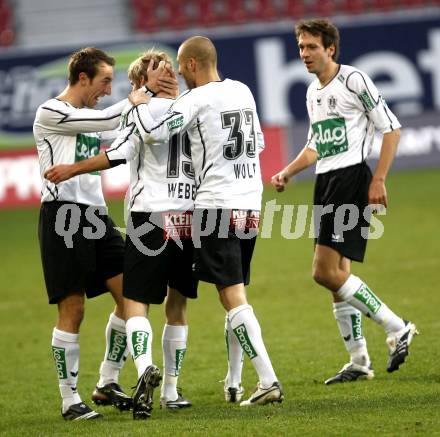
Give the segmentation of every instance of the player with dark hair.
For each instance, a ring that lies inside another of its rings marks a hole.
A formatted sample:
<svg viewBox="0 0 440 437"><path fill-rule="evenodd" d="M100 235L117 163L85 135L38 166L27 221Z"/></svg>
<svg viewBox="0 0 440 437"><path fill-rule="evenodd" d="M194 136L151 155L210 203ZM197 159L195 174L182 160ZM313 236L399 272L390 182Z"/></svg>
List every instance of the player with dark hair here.
<svg viewBox="0 0 440 437"><path fill-rule="evenodd" d="M83 403L77 389L79 362L79 329L83 318L85 296L92 298L109 290L116 302L115 311L111 314L106 330L106 353L100 369L100 379L92 398L98 403L111 403L123 410L131 407L132 399L123 392L118 383L118 376L127 355L127 345L122 294L122 280L124 241L108 215L98 172L91 172L59 184L43 179L42 200L39 222L39 238L45 281L50 303L58 305L58 319L52 335L52 347L57 371L62 402L62 415L66 420L93 419L101 416ZM124 100L104 110L93 110L101 97L111 94L114 59L101 50L94 48L85 48L73 54L69 62L69 83L63 92L55 98L47 101L38 108L34 124L34 135L38 151L41 175L50 167L56 164L78 162L99 153L101 140L99 132L113 130L118 127L120 116L128 100ZM177 81L152 77L150 88L177 89ZM92 230L98 221L105 224L102 236ZM64 239L62 230L75 229L70 242Z"/></svg>
<svg viewBox="0 0 440 437"><path fill-rule="evenodd" d="M120 135L106 152L86 160L72 164L54 166L44 174L52 182L60 182L91 171L104 170L130 161L130 195L124 270L124 281L123 290L128 344L138 372L138 380L133 399L133 419L146 419L150 417L153 404L153 391L160 381L159 369L153 364L152 353L153 330L147 317L150 304L161 304L167 296L165 309L167 319L162 338L164 363L164 379L161 392L161 406L170 409L178 409L191 406L191 402L183 397L182 393L177 390L177 382L186 350L188 331L186 312L187 298L197 298L197 282L192 275L192 262L193 250L191 238L191 222L195 191L194 175L191 162L186 157L188 144L184 136L177 135L165 142L168 147L149 140L144 142L140 139L133 120L133 106L128 103L121 116ZM171 60L166 53L150 50L131 63L127 74L135 91L148 84L148 76L164 68L172 76ZM166 93L158 92L152 102L152 109L158 117L165 113L172 103Z"/></svg>
<svg viewBox="0 0 440 437"><path fill-rule="evenodd" d="M388 372L396 371L404 361L413 337L417 332L415 325L397 316L368 286L363 280L351 273L351 261L363 262L368 235L364 235L362 229L368 229L371 209L369 205L388 205L385 180L394 157L400 136L400 123L388 107L372 81L365 73L351 66L338 64L339 44L339 31L331 22L325 19L300 21L296 26L296 35L301 59L309 72L316 75L316 80L308 87L306 101L310 122L309 134L306 146L288 166L272 177L272 183L278 192L283 191L288 179L315 163L317 176L314 197L314 205L323 207L323 214L315 221L316 231L315 250L313 262L313 277L316 282L332 292L334 315L351 360L336 375L326 380L326 384L374 378L374 374L362 328L362 312L383 327L387 335L387 342L389 349ZM373 143L375 128L383 135L380 157L373 176L366 162ZM353 206L358 215L353 229L343 230Z"/></svg>

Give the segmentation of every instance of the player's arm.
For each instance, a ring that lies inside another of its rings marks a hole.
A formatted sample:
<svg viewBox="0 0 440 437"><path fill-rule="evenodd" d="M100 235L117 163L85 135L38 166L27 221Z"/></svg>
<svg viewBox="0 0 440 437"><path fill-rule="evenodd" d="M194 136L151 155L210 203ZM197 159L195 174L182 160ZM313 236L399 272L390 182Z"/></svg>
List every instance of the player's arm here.
<svg viewBox="0 0 440 437"><path fill-rule="evenodd" d="M400 136L400 129L401 125L396 117L390 110L371 79L364 73L356 71L347 78L347 88L357 96L356 103L359 110L364 111L373 122L376 129L380 131L383 135L383 139L378 163L371 182L368 195L369 204L380 204L387 207L388 203L385 181L395 156Z"/></svg>
<svg viewBox="0 0 440 437"><path fill-rule="evenodd" d="M57 184L76 176L96 171L105 170L127 162L133 159L140 147L138 135L136 131L135 124L127 127L113 143L111 147L106 151L95 156L72 164L61 164L53 166L44 173L44 177L51 182Z"/></svg>
<svg viewBox="0 0 440 437"><path fill-rule="evenodd" d="M62 134L71 134L97 132L117 129L121 114L128 101L125 99L103 110L98 110L87 108L75 108L69 105L63 106L60 105L56 107L47 105L40 107L39 122L53 131Z"/></svg>
<svg viewBox="0 0 440 437"><path fill-rule="evenodd" d="M134 109L132 115L142 139L145 143L152 142L163 143L167 142L170 136L174 134L187 129L197 115L198 111L196 105L188 98L186 98L187 94L180 96L164 115L158 118L152 112L149 106L151 97L138 90L130 93L129 98L130 102L134 105Z"/></svg>
<svg viewBox="0 0 440 437"><path fill-rule="evenodd" d="M44 173L44 177L51 182L57 184L78 175L105 169L110 168L110 164L106 154L104 153L97 154L99 155L71 164L62 164L56 165L50 168Z"/></svg>
<svg viewBox="0 0 440 437"><path fill-rule="evenodd" d="M315 163L317 159L317 152L313 149L307 145L306 145L292 162L288 164L285 168L271 178L271 182L275 189L279 192L284 191L286 185L289 179L303 170L307 168Z"/></svg>
<svg viewBox="0 0 440 437"><path fill-rule="evenodd" d="M379 159L369 188L368 197L369 204L374 205L380 204L386 207L388 206L388 202L386 188L385 184L386 178L390 169L396 153L398 144L400 137L400 128L383 134L383 139Z"/></svg>

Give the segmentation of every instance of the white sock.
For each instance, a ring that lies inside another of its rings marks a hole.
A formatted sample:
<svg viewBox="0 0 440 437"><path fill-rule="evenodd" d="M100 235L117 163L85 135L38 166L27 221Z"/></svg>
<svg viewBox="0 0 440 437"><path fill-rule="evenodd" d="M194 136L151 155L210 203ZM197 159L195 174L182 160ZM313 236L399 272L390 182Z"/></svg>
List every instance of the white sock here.
<svg viewBox="0 0 440 437"><path fill-rule="evenodd" d="M227 313L225 319L225 339L227 351L228 365L228 370L227 375L225 379L225 387L231 387L238 388L241 383L241 379L244 355L240 344L236 336L233 331Z"/></svg>
<svg viewBox="0 0 440 437"><path fill-rule="evenodd" d="M399 331L399 330L404 328L405 324L402 319L390 310L373 292L361 279L351 274L347 280L337 292L337 295L343 300L347 302L375 321L383 327L387 334Z"/></svg>
<svg viewBox="0 0 440 437"><path fill-rule="evenodd" d="M344 344L351 358L351 362L357 364L368 367L371 363L367 348L367 344L362 332L362 316L361 312L346 302L339 302L337 303L333 303L333 311L341 336L344 340Z"/></svg>
<svg viewBox="0 0 440 437"><path fill-rule="evenodd" d="M81 402L81 398L77 391L77 386L80 348L79 345L79 334L68 333L54 328L52 338L52 348L56 369L58 376L60 393L62 398L62 410L64 414L70 406Z"/></svg>
<svg viewBox="0 0 440 437"><path fill-rule="evenodd" d="M174 401L178 399L177 388L177 382L178 378L186 351L186 347L188 334L188 326L177 326L165 324L163 329L162 342L163 351L164 373L163 383L161 389L161 397Z"/></svg>
<svg viewBox="0 0 440 437"><path fill-rule="evenodd" d="M260 385L264 388L270 387L277 379L262 338L261 329L250 305L241 305L229 311L228 316L233 330L242 348L248 355L259 377Z"/></svg>
<svg viewBox="0 0 440 437"><path fill-rule="evenodd" d="M124 320L111 313L109 319L105 332L106 344L106 348L104 358L100 366L100 377L97 386L102 387L107 384L114 383L118 383L119 374L124 364L128 354L127 340L125 324Z"/></svg>
<svg viewBox="0 0 440 437"><path fill-rule="evenodd" d="M146 317L136 316L137 317L132 317L126 321L126 329L127 341L130 353L131 353L138 373L138 378L140 377L148 366L152 364L152 353L151 348L153 335L151 326L149 321Z"/></svg>

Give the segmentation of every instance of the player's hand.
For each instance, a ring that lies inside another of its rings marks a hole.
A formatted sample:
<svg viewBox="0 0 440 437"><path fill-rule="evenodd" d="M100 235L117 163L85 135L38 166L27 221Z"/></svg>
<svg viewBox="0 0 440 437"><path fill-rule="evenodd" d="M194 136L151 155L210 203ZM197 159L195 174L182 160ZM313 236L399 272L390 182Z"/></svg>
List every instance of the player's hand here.
<svg viewBox="0 0 440 437"><path fill-rule="evenodd" d="M165 94L163 97L174 99L179 95L179 88L177 78L175 72L170 64L165 64L164 73L157 78L157 83L161 92Z"/></svg>
<svg viewBox="0 0 440 437"><path fill-rule="evenodd" d="M147 74L148 80L146 86L152 91L157 94L161 90L158 83L158 79L163 76L168 75L168 71L166 69L166 65L165 61L160 61L157 68L154 70L154 59L152 58L149 63L147 70Z"/></svg>
<svg viewBox="0 0 440 437"><path fill-rule="evenodd" d="M135 106L140 104L143 103L148 103L151 99L151 97L146 94L144 89L140 87L140 89L132 91L128 96L129 101Z"/></svg>
<svg viewBox="0 0 440 437"><path fill-rule="evenodd" d="M374 176L370 184L368 195L368 203L371 205L383 205L384 207L388 206L386 189L384 181L380 179L375 179Z"/></svg>
<svg viewBox="0 0 440 437"><path fill-rule="evenodd" d="M75 176L73 168L75 166L71 164L61 164L53 166L44 173L44 177L51 182L57 184L64 181L69 179Z"/></svg>
<svg viewBox="0 0 440 437"><path fill-rule="evenodd" d="M273 185L277 192L283 192L287 183L289 178L284 170L283 170L271 177L271 184Z"/></svg>

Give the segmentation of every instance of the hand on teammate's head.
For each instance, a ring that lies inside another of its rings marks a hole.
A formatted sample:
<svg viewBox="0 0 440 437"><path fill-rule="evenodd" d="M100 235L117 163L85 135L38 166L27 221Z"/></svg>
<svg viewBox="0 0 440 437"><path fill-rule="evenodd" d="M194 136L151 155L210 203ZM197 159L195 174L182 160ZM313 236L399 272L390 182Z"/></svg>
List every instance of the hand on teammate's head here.
<svg viewBox="0 0 440 437"><path fill-rule="evenodd" d="M129 93L128 98L131 103L135 106L143 103L147 103L150 101L151 97L146 94L144 88L139 88L141 89L134 90Z"/></svg>

